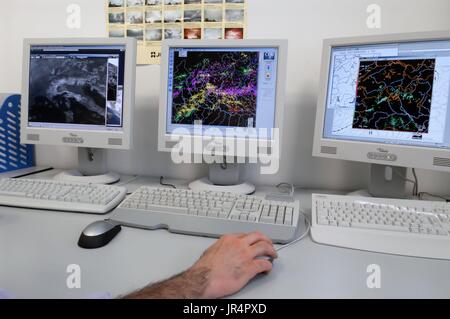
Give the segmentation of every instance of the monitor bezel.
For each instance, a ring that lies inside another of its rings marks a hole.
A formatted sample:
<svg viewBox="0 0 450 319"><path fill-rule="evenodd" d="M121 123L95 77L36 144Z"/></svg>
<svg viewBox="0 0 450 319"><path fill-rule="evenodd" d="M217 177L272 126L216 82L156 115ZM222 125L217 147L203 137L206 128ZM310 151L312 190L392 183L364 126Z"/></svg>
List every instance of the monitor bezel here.
<svg viewBox="0 0 450 319"><path fill-rule="evenodd" d="M205 137L192 135L180 135L167 133L167 108L168 98L167 93L168 89L169 65L169 52L171 48L211 48L215 49L228 48L259 48L265 47L278 49L277 83L274 128L279 129L279 136L278 141L281 145L282 137L282 124L284 119L285 96L287 61L287 52L288 40L275 40L164 40L162 48L161 71L161 83L159 107L159 129L158 148L160 152L171 152L175 143L172 138L181 138L190 140L191 145L202 145L202 147L192 149L189 153L194 154L204 154L204 150L211 141L209 137ZM249 149L249 144L253 142L257 142L258 138L244 137L227 137L223 138L224 148L219 144L215 150L214 154L218 156L232 156L236 155L224 146L231 143L242 145ZM272 135L272 139L265 140L265 145L258 148L258 155L264 155L271 154L272 157L279 156L278 152L270 152L276 142ZM246 156L234 156L241 157L252 158L251 154L246 154ZM277 146L281 149L280 145Z"/></svg>
<svg viewBox="0 0 450 319"><path fill-rule="evenodd" d="M109 149L129 149L132 147L134 106L135 98L135 78L137 41L132 38L30 38L24 39L23 46L22 106L21 109L21 142L25 144L35 144L82 147ZM125 57L125 64L122 131L117 131L78 129L56 128L31 127L28 125L29 95L29 79L31 46L41 46L47 46L91 46L114 45L124 45L126 50ZM121 140L121 143L111 142ZM39 136L38 140L34 137Z"/></svg>
<svg viewBox="0 0 450 319"><path fill-rule="evenodd" d="M361 141L354 141L338 139L325 138L324 133L325 119L327 103L332 50L335 47L340 47L364 45L371 45L401 43L450 40L450 32L446 31L438 31L436 32L428 32L395 34L327 39L324 40L323 45L322 64L320 76L320 82L317 105L313 149L313 156L385 165L438 170L443 171L450 171L450 149L445 149L420 146L415 146L385 143ZM380 155L380 159L369 158L376 154Z"/></svg>

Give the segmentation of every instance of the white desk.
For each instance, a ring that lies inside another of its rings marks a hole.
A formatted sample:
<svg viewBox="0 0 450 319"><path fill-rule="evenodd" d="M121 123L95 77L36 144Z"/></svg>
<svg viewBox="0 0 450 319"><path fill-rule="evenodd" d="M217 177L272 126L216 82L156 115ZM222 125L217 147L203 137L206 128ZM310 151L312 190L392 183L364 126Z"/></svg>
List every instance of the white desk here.
<svg viewBox="0 0 450 319"><path fill-rule="evenodd" d="M153 231L125 228L105 247L94 250L84 250L77 246L78 237L83 228L90 223L108 216L78 214L0 207L0 287L20 298L85 298L97 292L110 292L114 297L153 282L164 279L191 266L205 249L215 241L214 239L172 234L164 230ZM280 256L274 263L274 268L271 274L258 277L234 297L239 298L427 298L450 298L450 261L443 261L386 255L318 245L308 237L299 243L280 252ZM68 289L66 285L66 267L70 264L78 264L81 268L81 289ZM366 267L371 264L381 265L381 289L369 289L366 285ZM304 209L310 209L310 190L302 190L296 194ZM140 183L157 183L157 179L143 181L137 180L132 183L136 186Z"/></svg>

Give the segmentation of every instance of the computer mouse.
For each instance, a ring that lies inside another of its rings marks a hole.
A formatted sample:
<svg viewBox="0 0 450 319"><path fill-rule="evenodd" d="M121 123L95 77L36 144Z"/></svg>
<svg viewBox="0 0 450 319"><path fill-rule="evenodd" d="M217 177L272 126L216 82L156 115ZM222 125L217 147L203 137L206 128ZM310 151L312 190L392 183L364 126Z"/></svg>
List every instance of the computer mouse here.
<svg viewBox="0 0 450 319"><path fill-rule="evenodd" d="M89 225L85 228L81 234L78 242L78 246L82 248L93 249L102 247L108 244L121 230L121 226L115 222L110 220L103 220L101 221L97 221Z"/></svg>

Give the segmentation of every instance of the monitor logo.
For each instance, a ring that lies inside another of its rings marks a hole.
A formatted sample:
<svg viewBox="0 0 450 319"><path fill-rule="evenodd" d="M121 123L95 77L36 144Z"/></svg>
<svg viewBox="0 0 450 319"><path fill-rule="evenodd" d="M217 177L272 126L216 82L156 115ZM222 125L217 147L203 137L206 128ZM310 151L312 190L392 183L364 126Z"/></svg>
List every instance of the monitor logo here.
<svg viewBox="0 0 450 319"><path fill-rule="evenodd" d="M233 128L228 128L223 131L213 128L206 128L205 130L201 124L195 124L193 133L187 129L183 128L176 128L171 136L171 141L176 143L171 150L171 155L172 161L176 164L190 164L194 163L219 164L236 164L245 163L245 159L248 158L248 163L255 164L261 164L260 170L262 175L272 175L278 173L280 164L280 134L279 129ZM237 136L242 136L243 129L247 138L236 139Z"/></svg>
<svg viewBox="0 0 450 319"><path fill-rule="evenodd" d="M73 133L71 133L70 132L69 137L62 137L63 143L74 144L82 144L84 143L84 139Z"/></svg>

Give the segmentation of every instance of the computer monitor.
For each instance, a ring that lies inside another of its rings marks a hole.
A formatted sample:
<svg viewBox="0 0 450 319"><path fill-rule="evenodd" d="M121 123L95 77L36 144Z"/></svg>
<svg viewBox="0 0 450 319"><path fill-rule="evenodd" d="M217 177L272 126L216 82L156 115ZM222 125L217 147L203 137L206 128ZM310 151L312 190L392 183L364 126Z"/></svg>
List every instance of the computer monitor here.
<svg viewBox="0 0 450 319"><path fill-rule="evenodd" d="M324 40L323 60L314 143L313 155L322 157L373 163L369 188L371 195L386 197L404 197L406 167L429 169L450 172L450 32L432 32Z"/></svg>
<svg viewBox="0 0 450 319"><path fill-rule="evenodd" d="M106 153L104 149L130 149L132 145L132 128L135 91L136 40L131 38L117 39L97 38L76 39L24 39L21 129L21 142L27 144L61 145L78 147L79 159L79 170L61 173L56 178L82 182L111 184L119 179L118 174L106 172Z"/></svg>
<svg viewBox="0 0 450 319"><path fill-rule="evenodd" d="M209 177L190 183L191 189L227 191L237 193L254 193L254 186L239 179L239 163L245 163L246 159L263 156L273 152L277 137L274 129L282 128L284 102L287 52L287 40L170 40L164 42L162 53L162 79L160 99L159 130L159 151L173 152L176 143L182 140L193 147L182 152L190 154L203 155L208 163L207 157L213 154L215 161L209 167ZM194 156L195 162L202 162L197 160L199 156ZM254 152L248 152L253 147Z"/></svg>

